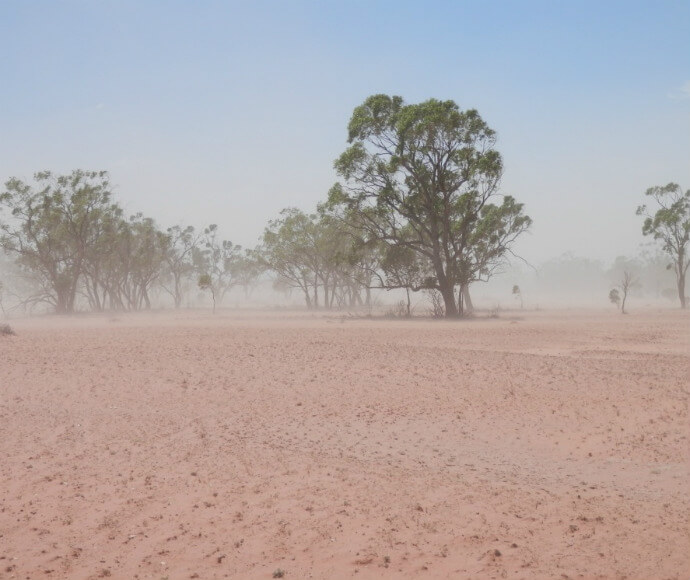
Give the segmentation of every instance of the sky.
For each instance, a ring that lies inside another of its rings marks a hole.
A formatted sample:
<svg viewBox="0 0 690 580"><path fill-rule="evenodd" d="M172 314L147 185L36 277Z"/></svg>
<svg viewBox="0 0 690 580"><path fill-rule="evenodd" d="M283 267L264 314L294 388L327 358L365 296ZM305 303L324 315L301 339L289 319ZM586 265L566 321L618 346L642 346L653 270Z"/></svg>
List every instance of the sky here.
<svg viewBox="0 0 690 580"><path fill-rule="evenodd" d="M77 168L110 171L116 197L129 213L144 212L161 226L218 224L223 237L248 247L256 246L267 222L287 206L312 211L337 179L332 162L347 148L347 124L354 108L374 93L401 95L409 104L433 98L454 100L462 109L475 108L498 135L497 147L506 164L501 191L523 202L535 225L518 243L516 252L535 265L566 252L607 261L619 255L635 255L645 241L636 211L648 187L674 181L690 189L690 1L523 1L262 1L0 0L0 182L15 176L29 181L39 169L65 173Z"/></svg>

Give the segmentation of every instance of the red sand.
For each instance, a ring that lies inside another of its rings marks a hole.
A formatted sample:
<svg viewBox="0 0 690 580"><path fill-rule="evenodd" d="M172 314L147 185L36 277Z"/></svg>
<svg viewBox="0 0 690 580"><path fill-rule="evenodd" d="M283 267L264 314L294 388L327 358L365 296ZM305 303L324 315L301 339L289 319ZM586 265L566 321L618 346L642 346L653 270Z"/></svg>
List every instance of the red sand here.
<svg viewBox="0 0 690 580"><path fill-rule="evenodd" d="M460 322L360 320L302 316L191 313L71 319L55 318L13 321L16 337L0 337L0 578L270 578L281 568L287 578L690 578L690 492L688 397L690 369L690 316L676 311L634 312L628 316L573 311Z"/></svg>

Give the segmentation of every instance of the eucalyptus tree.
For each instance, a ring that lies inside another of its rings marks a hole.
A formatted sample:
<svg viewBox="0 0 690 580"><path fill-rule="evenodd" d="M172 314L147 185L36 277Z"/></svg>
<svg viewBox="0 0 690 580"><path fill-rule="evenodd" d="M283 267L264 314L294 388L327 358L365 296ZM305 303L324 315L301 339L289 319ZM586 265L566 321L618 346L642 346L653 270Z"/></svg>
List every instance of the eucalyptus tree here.
<svg viewBox="0 0 690 580"><path fill-rule="evenodd" d="M627 314L625 307L626 301L630 290L638 284L637 280L630 271L624 271L619 283L618 288L622 291L621 304L621 310L622 314Z"/></svg>
<svg viewBox="0 0 690 580"><path fill-rule="evenodd" d="M104 229L86 263L85 274L85 284L92 307L109 308L115 310L138 310L151 307L151 292L161 275L169 241L166 235L158 229L153 219L145 217L140 212L125 220L120 214L105 223Z"/></svg>
<svg viewBox="0 0 690 580"><path fill-rule="evenodd" d="M690 261L689 243L690 239L690 190L683 191L679 184L671 183L664 186L656 186L648 189L644 194L654 200L657 209L652 215L645 204L637 207L637 214L645 217L642 229L643 235L650 236L662 243L663 250L671 257L672 262L669 266L675 273L678 296L682 308L686 308L687 304L685 292L686 275Z"/></svg>
<svg viewBox="0 0 690 580"><path fill-rule="evenodd" d="M227 240L220 240L217 224L210 224L204 231L197 251L193 251L193 255L195 268L199 276L208 276L208 279L204 278L204 286L212 289L214 300L221 304L225 294L237 283L233 276L235 263L241 256L242 247Z"/></svg>
<svg viewBox="0 0 690 580"><path fill-rule="evenodd" d="M161 274L169 246L169 238L161 231L157 227L154 220L139 213L130 218L129 222L130 242L130 251L129 290L128 294L131 308L137 310L151 307L150 293Z"/></svg>
<svg viewBox="0 0 690 580"><path fill-rule="evenodd" d="M54 175L48 171L35 173L33 185L14 177L5 183L5 190L0 196L0 246L7 252L15 256L18 264L35 278L36 284L43 289L38 298L52 304L58 313L74 312L80 282L87 253L98 239L101 222L117 208L111 201L111 190L107 172L74 170L70 175Z"/></svg>
<svg viewBox="0 0 690 580"><path fill-rule="evenodd" d="M320 243L318 249L318 255L320 259L324 292L324 302L327 307L351 307L369 305L373 274L377 267L373 249L376 243L370 243L363 231L354 227L349 223L341 219L328 203L318 204L315 224L318 230ZM365 297L361 297L364 291Z"/></svg>
<svg viewBox="0 0 690 580"><path fill-rule="evenodd" d="M243 253L237 256L233 261L231 265L231 271L234 282L237 286L241 286L244 292L245 298L249 297L256 286L259 280L266 270L266 266L261 258L258 250L252 249L245 249Z"/></svg>
<svg viewBox="0 0 690 580"><path fill-rule="evenodd" d="M316 215L309 215L295 208L287 208L281 211L280 218L270 221L264 232L260 252L261 258L266 267L277 274L279 283L284 287L297 288L302 291L307 308L319 308L318 290L322 273L322 262L320 254L320 246L321 238L318 231L317 219Z"/></svg>
<svg viewBox="0 0 690 580"><path fill-rule="evenodd" d="M194 272L194 251L199 245L201 236L195 230L193 226L182 227L176 226L167 229L167 239L166 250L164 254L164 268L160 286L173 297L175 308L180 308L184 296L185 282L191 278Z"/></svg>
<svg viewBox="0 0 690 580"><path fill-rule="evenodd" d="M331 188L328 204L344 208L342 215L352 219L372 237L387 245L407 248L432 265L433 285L443 295L446 316L453 317L463 313L464 305L463 295L471 282L489 278L509 252L515 239L531 225L531 219L523 213L523 205L508 196L500 196L499 189L503 168L501 156L494 148L496 135L475 110L461 111L453 101L429 100L419 104L406 105L399 96L374 95L355 109L348 126L349 148L335 161L335 168L343 181Z"/></svg>
<svg viewBox="0 0 690 580"><path fill-rule="evenodd" d="M284 209L279 218L270 222L265 230L259 254L266 267L277 275L275 283L282 288L298 288L303 294L307 308L331 307L362 304L361 290L367 288L370 275L363 268L366 255L361 247L357 248L350 231L319 206L317 213L307 214L295 208Z"/></svg>

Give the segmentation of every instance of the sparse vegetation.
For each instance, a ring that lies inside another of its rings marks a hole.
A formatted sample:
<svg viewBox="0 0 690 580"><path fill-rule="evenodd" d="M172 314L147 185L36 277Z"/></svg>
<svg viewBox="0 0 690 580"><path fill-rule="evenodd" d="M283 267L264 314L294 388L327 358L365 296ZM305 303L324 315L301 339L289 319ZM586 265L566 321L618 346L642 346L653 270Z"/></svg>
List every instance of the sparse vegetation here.
<svg viewBox="0 0 690 580"><path fill-rule="evenodd" d="M434 289L432 290L428 290L427 294L430 300L431 304L429 311L430 316L434 318L441 318L445 317L445 309L444 305L443 298L439 291Z"/></svg>
<svg viewBox="0 0 690 580"><path fill-rule="evenodd" d="M618 286L622 293L621 302L621 310L622 314L626 314L625 306L628 295L631 289L637 285L637 281L635 277L629 272L625 271L622 276L621 280Z"/></svg>
<svg viewBox="0 0 690 580"><path fill-rule="evenodd" d="M10 325L5 323L1 323L0 326L0 335L7 336L17 335L16 334L15 332Z"/></svg>

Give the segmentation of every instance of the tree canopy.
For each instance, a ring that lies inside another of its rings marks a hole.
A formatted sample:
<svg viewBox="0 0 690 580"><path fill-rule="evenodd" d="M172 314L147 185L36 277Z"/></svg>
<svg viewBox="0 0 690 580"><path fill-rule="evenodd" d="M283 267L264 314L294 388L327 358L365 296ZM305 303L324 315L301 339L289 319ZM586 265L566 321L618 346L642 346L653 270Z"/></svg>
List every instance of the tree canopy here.
<svg viewBox="0 0 690 580"><path fill-rule="evenodd" d="M419 104L406 104L399 96L373 95L354 110L348 128L349 147L335 162L336 171L343 180L332 188L329 195L329 205L351 224L367 232L368 236L390 247L406 248L414 252L433 274L426 282L442 294L448 318L463 313L466 290L471 282L488 279L502 263L516 238L531 226L531 219L523 213L523 205L499 192L503 166L501 155L494 149L496 134L482 119L476 110L463 111L452 101L429 100Z"/></svg>

